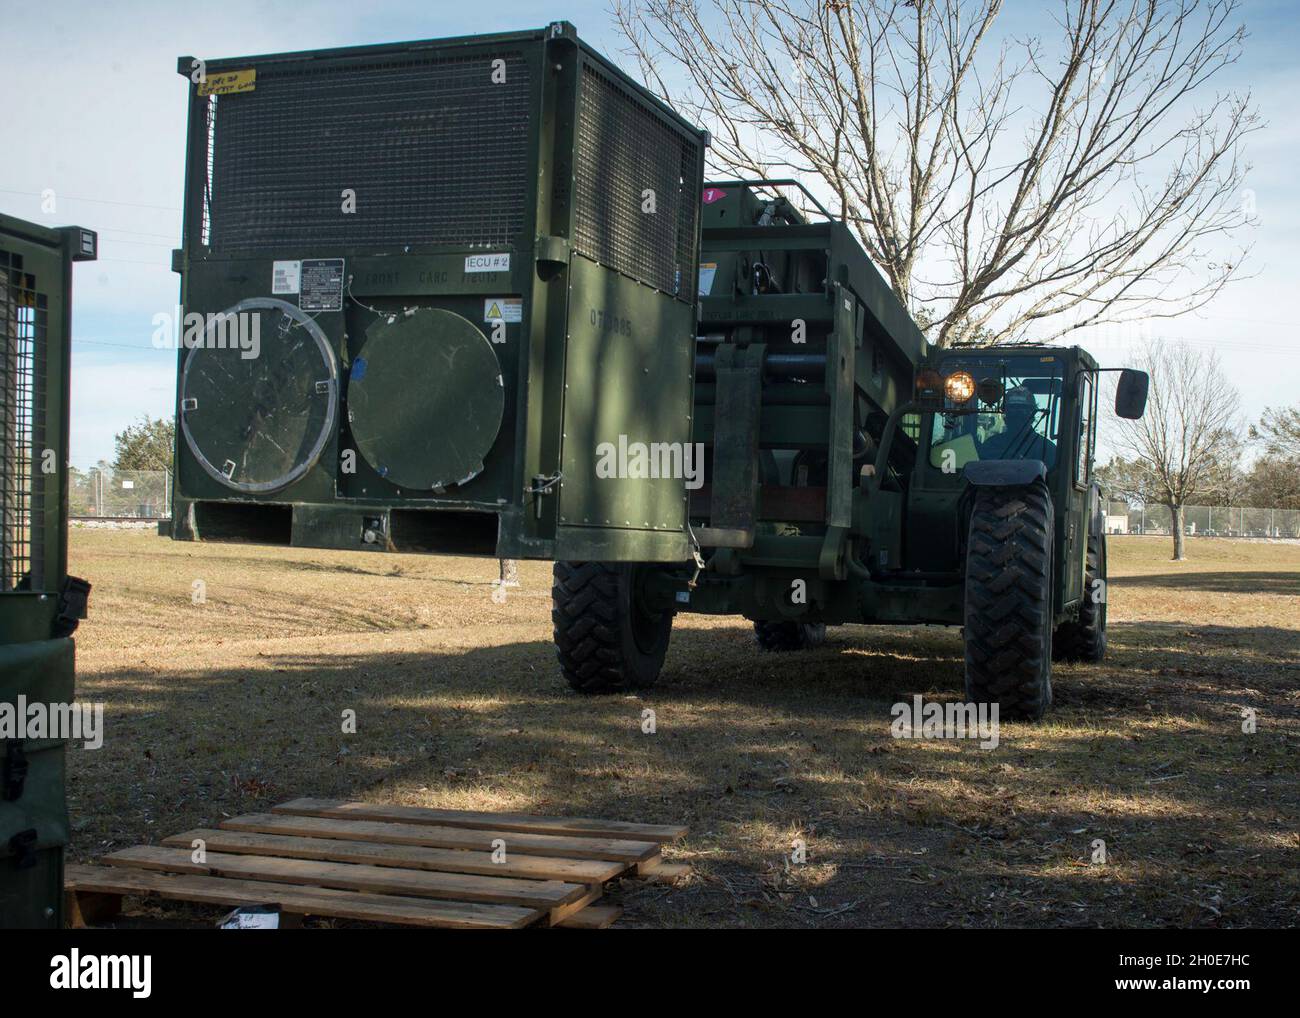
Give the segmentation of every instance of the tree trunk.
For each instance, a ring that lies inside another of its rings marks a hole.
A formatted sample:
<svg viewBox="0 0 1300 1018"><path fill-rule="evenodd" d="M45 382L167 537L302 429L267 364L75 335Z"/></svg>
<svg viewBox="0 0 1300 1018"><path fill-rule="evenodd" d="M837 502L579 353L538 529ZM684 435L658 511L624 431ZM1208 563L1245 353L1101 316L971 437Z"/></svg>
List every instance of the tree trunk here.
<svg viewBox="0 0 1300 1018"><path fill-rule="evenodd" d="M1170 505L1174 548L1173 560L1180 561L1185 560L1185 532L1184 508L1182 504Z"/></svg>

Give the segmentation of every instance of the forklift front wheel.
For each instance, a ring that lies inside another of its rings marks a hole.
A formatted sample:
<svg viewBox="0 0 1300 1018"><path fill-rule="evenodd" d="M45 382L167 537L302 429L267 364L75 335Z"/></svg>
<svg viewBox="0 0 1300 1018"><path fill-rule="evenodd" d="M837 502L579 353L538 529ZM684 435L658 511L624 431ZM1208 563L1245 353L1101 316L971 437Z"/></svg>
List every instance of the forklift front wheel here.
<svg viewBox="0 0 1300 1018"><path fill-rule="evenodd" d="M1039 720L1051 703L1053 505L1049 492L1042 484L1024 486L978 488L970 522L967 550L964 618L966 687L968 699L978 703L998 703L1000 718Z"/></svg>

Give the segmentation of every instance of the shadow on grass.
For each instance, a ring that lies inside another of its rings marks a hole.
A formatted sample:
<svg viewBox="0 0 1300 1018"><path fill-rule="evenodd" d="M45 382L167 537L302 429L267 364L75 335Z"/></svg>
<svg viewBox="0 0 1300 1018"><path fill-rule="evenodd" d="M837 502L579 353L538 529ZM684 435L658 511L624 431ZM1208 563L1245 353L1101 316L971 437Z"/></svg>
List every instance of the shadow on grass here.
<svg viewBox="0 0 1300 1018"><path fill-rule="evenodd" d="M1201 707L1241 703L1259 708L1261 697L1273 697L1269 708L1281 716L1300 717L1300 704L1292 695L1300 685L1300 631L1273 626L1190 625L1185 623L1145 621L1137 623L1112 623L1108 628L1109 644L1107 660L1101 667L1102 673L1119 668L1118 681L1107 683L1132 695L1169 696Z"/></svg>
<svg viewBox="0 0 1300 1018"><path fill-rule="evenodd" d="M1109 583L1114 587L1131 588L1150 587L1230 593L1269 593L1300 596L1300 573L1293 571L1242 571L1238 572L1196 572L1156 574L1142 574L1110 577Z"/></svg>
<svg viewBox="0 0 1300 1018"><path fill-rule="evenodd" d="M1295 842L1286 840L1285 815L1296 816L1297 795L1284 739L1244 736L1232 722L1231 708L1197 689L1147 710L1163 691L1143 669L1177 642L1206 674L1241 666L1219 637L1197 639L1196 627L1114 626L1117 669L1075 667L1058 672L1059 710L1042 726L1004 725L1000 749L984 753L971 744L904 742L889 737L890 705L920 692L932 700L961 698L960 644L954 631L841 628L816 652L759 655L745 626L678 630L661 685L638 696L579 697L564 686L549 643L534 641L454 652L283 653L267 655L255 666L162 675L124 669L93 676L81 696L106 702L105 747L70 753L71 799L81 859L303 795L366 798L688 824L701 880L673 893L630 889L631 921L662 925L1282 925L1296 922ZM1253 667L1272 673L1297 636L1280 631L1241 637L1269 648ZM1105 874L1086 869L1094 838L1107 840L1116 864ZM785 866L790 838L806 837L815 869ZM1155 714L1176 718L1169 732L1128 726ZM1100 690L1105 708L1126 716L1102 720L1081 690ZM344 711L356 711L356 734L341 731ZM645 709L656 712L655 735L642 732Z"/></svg>

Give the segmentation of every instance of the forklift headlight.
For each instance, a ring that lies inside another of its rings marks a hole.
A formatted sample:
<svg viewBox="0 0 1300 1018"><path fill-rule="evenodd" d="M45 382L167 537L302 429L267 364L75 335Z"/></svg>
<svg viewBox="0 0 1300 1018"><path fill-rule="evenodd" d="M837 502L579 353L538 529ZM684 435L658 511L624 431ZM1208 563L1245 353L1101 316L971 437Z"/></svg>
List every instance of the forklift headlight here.
<svg viewBox="0 0 1300 1018"><path fill-rule="evenodd" d="M944 391L948 400L955 404L964 404L970 401L976 390L976 384L972 375L965 371L957 371L947 376L944 385Z"/></svg>

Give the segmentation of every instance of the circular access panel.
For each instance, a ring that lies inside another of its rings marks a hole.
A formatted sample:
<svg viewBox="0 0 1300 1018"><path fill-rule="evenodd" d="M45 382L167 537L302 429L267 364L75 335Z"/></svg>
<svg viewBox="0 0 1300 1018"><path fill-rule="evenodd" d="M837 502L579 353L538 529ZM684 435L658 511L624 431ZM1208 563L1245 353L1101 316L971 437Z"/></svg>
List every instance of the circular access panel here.
<svg viewBox="0 0 1300 1018"><path fill-rule="evenodd" d="M482 471L485 457L499 433L504 407L504 391L500 365L487 337L466 318L444 309L424 309L377 319L367 331L365 341L351 368L347 394L349 422L359 451L381 476L402 487L420 490L441 489L465 483Z"/></svg>
<svg viewBox="0 0 1300 1018"><path fill-rule="evenodd" d="M336 421L337 360L321 328L296 306L275 298L254 298L242 301L218 316L210 316L200 341L191 346L191 337L184 336L188 348L181 379L181 424L186 444L205 471L224 485L242 492L272 492L297 480L318 461Z"/></svg>

